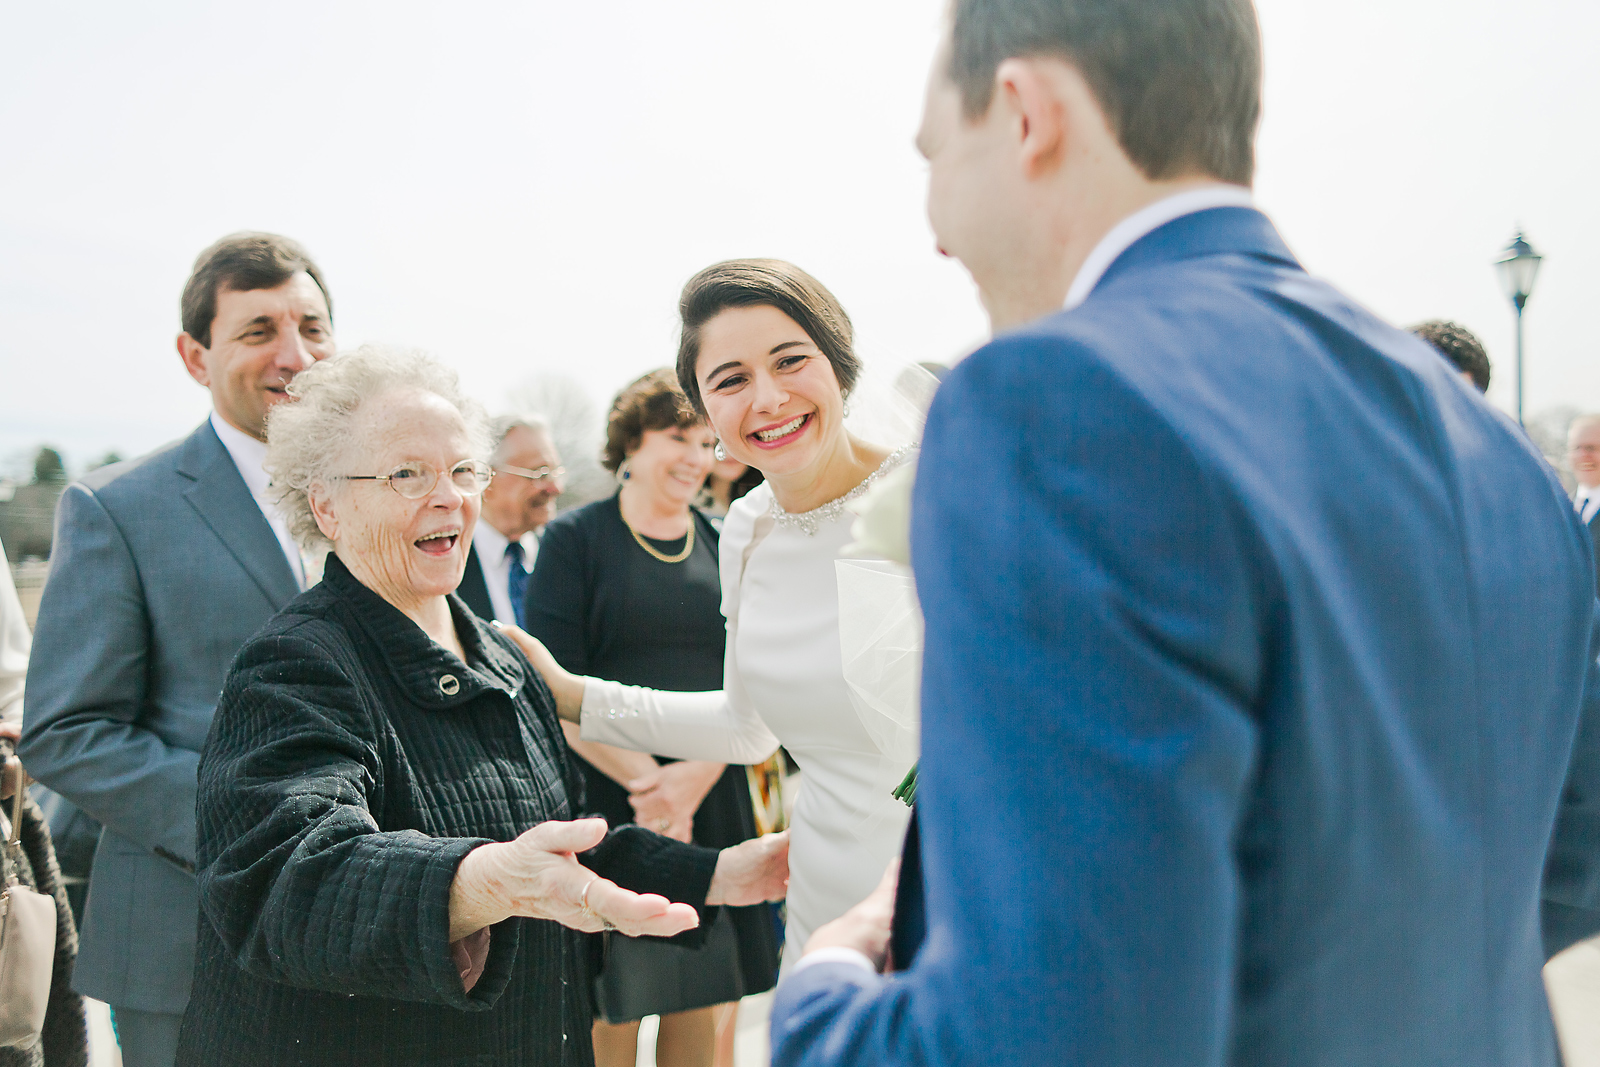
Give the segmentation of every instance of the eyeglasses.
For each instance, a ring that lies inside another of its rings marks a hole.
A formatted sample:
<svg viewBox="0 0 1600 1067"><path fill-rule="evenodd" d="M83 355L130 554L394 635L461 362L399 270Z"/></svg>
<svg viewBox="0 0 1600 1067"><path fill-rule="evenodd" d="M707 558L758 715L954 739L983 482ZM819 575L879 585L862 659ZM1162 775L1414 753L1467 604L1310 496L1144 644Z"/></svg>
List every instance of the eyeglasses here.
<svg viewBox="0 0 1600 1067"><path fill-rule="evenodd" d="M505 464L494 469L499 473L512 475L527 479L536 483L563 478L567 472L566 468L559 466L555 467L543 466L535 469L531 469Z"/></svg>
<svg viewBox="0 0 1600 1067"><path fill-rule="evenodd" d="M345 480L367 480L383 482L405 499L420 499L429 495L437 484L440 472L430 465L420 461L400 465L388 474L379 476L338 476ZM495 471L486 464L475 460L468 460L451 467L449 477L454 486L465 495L479 495L491 483Z"/></svg>

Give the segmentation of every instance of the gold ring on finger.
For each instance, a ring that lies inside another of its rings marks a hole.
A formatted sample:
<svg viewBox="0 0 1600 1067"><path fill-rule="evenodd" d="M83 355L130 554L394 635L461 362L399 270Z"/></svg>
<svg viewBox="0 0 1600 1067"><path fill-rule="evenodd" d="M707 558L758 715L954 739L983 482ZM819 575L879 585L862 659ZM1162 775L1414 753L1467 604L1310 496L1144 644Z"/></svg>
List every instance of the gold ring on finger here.
<svg viewBox="0 0 1600 1067"><path fill-rule="evenodd" d="M610 920L600 914L591 907L588 901L589 893L593 886L599 879L598 874L586 884L580 897L579 905L581 913L600 922L606 932L618 929Z"/></svg>

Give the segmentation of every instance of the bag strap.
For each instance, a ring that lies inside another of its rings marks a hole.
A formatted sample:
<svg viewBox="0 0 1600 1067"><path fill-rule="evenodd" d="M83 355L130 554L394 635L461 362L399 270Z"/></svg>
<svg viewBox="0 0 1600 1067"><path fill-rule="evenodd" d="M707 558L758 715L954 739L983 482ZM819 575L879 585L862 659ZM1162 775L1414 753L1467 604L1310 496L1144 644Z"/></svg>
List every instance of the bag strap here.
<svg viewBox="0 0 1600 1067"><path fill-rule="evenodd" d="M17 787L12 796L8 821L4 814L0 814L0 822L9 822L5 829L4 848L0 850L0 892L21 884L21 868L17 860L22 851L20 840L24 791L22 784L26 779L24 775L18 774Z"/></svg>

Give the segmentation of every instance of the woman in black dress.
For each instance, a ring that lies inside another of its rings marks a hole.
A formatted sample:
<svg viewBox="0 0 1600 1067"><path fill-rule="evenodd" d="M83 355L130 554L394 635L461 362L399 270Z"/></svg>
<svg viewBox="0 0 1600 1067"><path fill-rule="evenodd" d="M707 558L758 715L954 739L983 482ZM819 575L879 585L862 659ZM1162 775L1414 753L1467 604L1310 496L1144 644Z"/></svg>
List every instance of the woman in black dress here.
<svg viewBox="0 0 1600 1067"><path fill-rule="evenodd" d="M560 517L546 527L527 595L526 626L567 670L669 691L707 691L723 685L725 624L721 612L717 530L691 505L713 464L714 435L684 399L673 372L664 369L644 376L618 394L609 416L604 462L622 484L618 494ZM630 1067L636 1061L638 1020L649 1013L663 1016L655 1054L661 1067L710 1067L715 1029L714 1007L772 987L777 971L779 943L770 907L723 909L700 949L608 935L603 972L597 984L596 1060L600 1067ZM583 761L590 809L604 814L613 826L637 822L659 833L710 847L735 844L757 834L745 768L692 762L659 764L654 757L581 741L569 724L568 739Z"/></svg>

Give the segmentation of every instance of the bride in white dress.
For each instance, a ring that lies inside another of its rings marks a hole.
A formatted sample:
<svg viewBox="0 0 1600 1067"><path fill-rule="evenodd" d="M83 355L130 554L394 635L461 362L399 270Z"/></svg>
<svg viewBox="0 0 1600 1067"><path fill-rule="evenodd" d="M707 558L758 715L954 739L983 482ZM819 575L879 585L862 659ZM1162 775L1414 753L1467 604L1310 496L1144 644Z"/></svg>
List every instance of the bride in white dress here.
<svg viewBox="0 0 1600 1067"><path fill-rule="evenodd" d="M688 396L705 411L727 455L762 470L767 480L731 508L720 541L721 583L728 628L724 691L675 694L569 675L531 638L515 633L551 686L562 717L580 722L583 739L679 758L735 763L760 763L783 745L801 768L803 783L791 822L786 967L798 958L810 933L868 896L899 852L910 809L890 795L915 760L914 737L891 737L846 682L840 639L838 562L851 538L851 502L912 455L909 446L892 449L860 439L845 429L846 403L862 369L852 350L850 321L831 294L808 274L780 260L745 260L708 267L687 284L680 305L684 325L677 372Z"/></svg>

